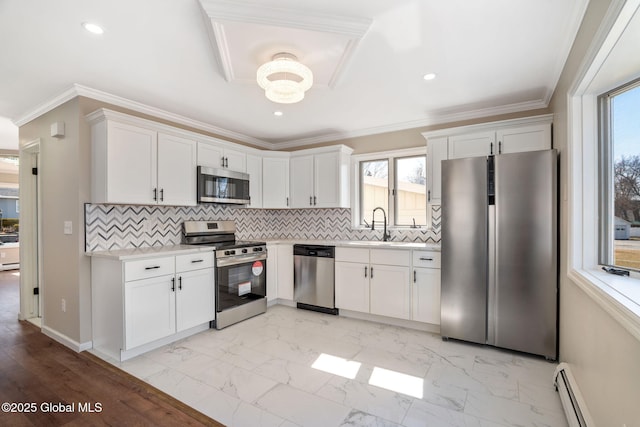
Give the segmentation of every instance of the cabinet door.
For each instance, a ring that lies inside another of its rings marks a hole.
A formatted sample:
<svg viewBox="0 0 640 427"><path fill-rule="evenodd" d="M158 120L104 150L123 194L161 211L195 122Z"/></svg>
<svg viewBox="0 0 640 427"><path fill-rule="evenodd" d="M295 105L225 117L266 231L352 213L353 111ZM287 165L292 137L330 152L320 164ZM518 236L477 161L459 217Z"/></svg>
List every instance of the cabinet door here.
<svg viewBox="0 0 640 427"><path fill-rule="evenodd" d="M319 208L342 207L348 207L341 202L349 198L343 196L348 193L348 179L346 179L347 174L341 170L342 166L340 157L340 153L323 153L314 155L314 206Z"/></svg>
<svg viewBox="0 0 640 427"><path fill-rule="evenodd" d="M335 302L337 308L361 312L369 313L370 308L369 301L369 265L364 263L335 262Z"/></svg>
<svg viewBox="0 0 640 427"><path fill-rule="evenodd" d="M125 283L125 349L127 350L174 334L176 330L175 279L175 275L167 275L148 279L139 280Z"/></svg>
<svg viewBox="0 0 640 427"><path fill-rule="evenodd" d="M438 325L440 324L440 292L441 280L440 269L422 268L414 268L414 276L412 296L413 298L412 303L413 307L412 314L412 320Z"/></svg>
<svg viewBox="0 0 640 427"><path fill-rule="evenodd" d="M197 142L197 165L215 168L223 168L223 150L222 148L209 143Z"/></svg>
<svg viewBox="0 0 640 427"><path fill-rule="evenodd" d="M199 270L177 273L176 308L176 326L178 332L210 321L215 318L214 273L213 267Z"/></svg>
<svg viewBox="0 0 640 427"><path fill-rule="evenodd" d="M262 157L248 154L246 156L246 171L250 177L250 195L251 203L246 207L253 208L262 208L263 204L262 197Z"/></svg>
<svg viewBox="0 0 640 427"><path fill-rule="evenodd" d="M495 145L495 131L489 131L475 134L460 135L449 137L448 142L448 159L464 158L469 157L478 157L487 156L491 154L497 154L497 148Z"/></svg>
<svg viewBox="0 0 640 427"><path fill-rule="evenodd" d="M229 149L225 149L223 154L225 161L225 168L235 171L245 173L246 171L246 154L243 152Z"/></svg>
<svg viewBox="0 0 640 427"><path fill-rule="evenodd" d="M278 298L289 300L293 300L294 265L293 250L293 244L279 244L277 247L277 276Z"/></svg>
<svg viewBox="0 0 640 427"><path fill-rule="evenodd" d="M289 207L289 158L263 158L263 208L285 208Z"/></svg>
<svg viewBox="0 0 640 427"><path fill-rule="evenodd" d="M113 203L155 204L153 197L157 182L157 132L134 126L122 124L110 121L108 125L107 160L107 174L106 192L107 196L104 202Z"/></svg>
<svg viewBox="0 0 640 427"><path fill-rule="evenodd" d="M290 206L293 208L308 208L314 206L313 178L314 156L304 156L302 157L292 157L290 160L290 193L291 201Z"/></svg>
<svg viewBox="0 0 640 427"><path fill-rule="evenodd" d="M277 249L278 245L274 244L267 244L268 257L267 258L267 300L270 301L274 300L278 298L278 292L277 281L278 254Z"/></svg>
<svg viewBox="0 0 640 427"><path fill-rule="evenodd" d="M448 137L438 137L436 138L430 138L427 143L427 160L429 167L427 168L428 204L441 205L441 164L442 160L446 160L448 155Z"/></svg>
<svg viewBox="0 0 640 427"><path fill-rule="evenodd" d="M180 137L159 133L158 138L158 188L157 198L159 204L169 205L196 206L196 183L197 145L195 141Z"/></svg>
<svg viewBox="0 0 640 427"><path fill-rule="evenodd" d="M381 265L376 265L372 264L370 274L370 312L374 314L396 318L405 319L410 319L411 313L411 307L410 280L409 275L410 271L409 267Z"/></svg>
<svg viewBox="0 0 640 427"><path fill-rule="evenodd" d="M499 153L503 154L530 151L545 150L551 148L551 124L544 124L518 127L514 128L498 130L496 135L498 142Z"/></svg>

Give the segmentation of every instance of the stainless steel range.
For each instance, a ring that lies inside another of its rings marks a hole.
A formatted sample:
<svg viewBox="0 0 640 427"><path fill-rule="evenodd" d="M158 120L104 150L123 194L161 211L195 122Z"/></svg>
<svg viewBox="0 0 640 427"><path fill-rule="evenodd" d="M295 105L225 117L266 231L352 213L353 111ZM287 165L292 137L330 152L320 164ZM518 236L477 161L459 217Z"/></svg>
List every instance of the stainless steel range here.
<svg viewBox="0 0 640 427"><path fill-rule="evenodd" d="M266 288L267 267L266 262L267 256L266 243L253 241L239 241L235 239L235 221L184 221L182 243L194 245L209 245L215 253L216 264L215 273L215 293L216 317L211 326L220 329L265 312L267 307Z"/></svg>

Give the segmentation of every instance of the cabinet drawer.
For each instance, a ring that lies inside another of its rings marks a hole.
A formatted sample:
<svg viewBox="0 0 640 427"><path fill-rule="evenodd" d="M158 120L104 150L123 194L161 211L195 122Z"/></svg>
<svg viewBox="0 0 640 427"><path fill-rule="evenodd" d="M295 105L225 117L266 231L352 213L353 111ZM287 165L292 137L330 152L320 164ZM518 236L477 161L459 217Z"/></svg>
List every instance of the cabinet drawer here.
<svg viewBox="0 0 640 427"><path fill-rule="evenodd" d="M364 263L369 264L369 249L359 248L350 248L336 247L335 256L337 261L349 262Z"/></svg>
<svg viewBox="0 0 640 427"><path fill-rule="evenodd" d="M411 254L409 250L372 249L370 254L371 258L371 264L391 265L402 266L410 266L411 258Z"/></svg>
<svg viewBox="0 0 640 427"><path fill-rule="evenodd" d="M176 256L176 272L181 272L214 267L214 251L208 252L201 252Z"/></svg>
<svg viewBox="0 0 640 427"><path fill-rule="evenodd" d="M417 251L413 250L413 266L418 267L435 268L439 269L441 264L440 260L441 258L441 253L434 251Z"/></svg>
<svg viewBox="0 0 640 427"><path fill-rule="evenodd" d="M132 261L125 262L124 267L125 281L129 281L143 279L165 275L171 274L175 274L175 257L171 256L172 257L163 257Z"/></svg>

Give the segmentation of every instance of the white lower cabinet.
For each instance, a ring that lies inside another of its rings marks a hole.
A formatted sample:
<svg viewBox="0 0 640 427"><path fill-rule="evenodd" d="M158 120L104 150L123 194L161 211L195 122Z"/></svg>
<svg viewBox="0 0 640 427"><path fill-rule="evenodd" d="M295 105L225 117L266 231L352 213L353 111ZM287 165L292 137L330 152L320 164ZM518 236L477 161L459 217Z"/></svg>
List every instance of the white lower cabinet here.
<svg viewBox="0 0 640 427"><path fill-rule="evenodd" d="M153 278L125 282L125 342L124 349L128 350L139 346L171 335L176 332L176 310L174 285L175 275L168 275Z"/></svg>
<svg viewBox="0 0 640 427"><path fill-rule="evenodd" d="M410 267L411 257L411 252L406 250L400 250L349 248L337 247L336 252L336 307L343 309L403 319L410 319L411 313Z"/></svg>
<svg viewBox="0 0 640 427"><path fill-rule="evenodd" d="M198 252L183 255L158 257L139 260L125 261L96 257L92 258L92 317L94 349L118 360L125 360L152 348L155 344L162 345L190 334L194 328L207 329L209 321L215 319L214 268L214 252Z"/></svg>
<svg viewBox="0 0 640 427"><path fill-rule="evenodd" d="M426 251L413 251L412 316L412 320L438 325L440 324L440 295L441 289L440 252Z"/></svg>
<svg viewBox="0 0 640 427"><path fill-rule="evenodd" d="M277 290L279 299L293 300L294 296L293 286L294 288L294 271L293 244L277 244Z"/></svg>
<svg viewBox="0 0 640 427"><path fill-rule="evenodd" d="M368 274L369 263L356 263L335 261L335 303L337 308L342 309L368 313L370 309L369 301L370 297L370 290Z"/></svg>
<svg viewBox="0 0 640 427"><path fill-rule="evenodd" d="M370 292L370 313L390 317L409 320L411 316L411 307L410 268L407 266L371 265ZM407 258L410 256L407 252Z"/></svg>

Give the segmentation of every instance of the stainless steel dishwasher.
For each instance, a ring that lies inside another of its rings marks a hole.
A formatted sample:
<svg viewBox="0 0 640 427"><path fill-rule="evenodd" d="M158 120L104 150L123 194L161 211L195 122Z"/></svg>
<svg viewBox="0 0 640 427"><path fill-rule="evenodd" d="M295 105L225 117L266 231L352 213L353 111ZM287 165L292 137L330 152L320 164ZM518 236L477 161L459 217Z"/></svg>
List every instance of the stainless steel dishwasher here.
<svg viewBox="0 0 640 427"><path fill-rule="evenodd" d="M317 311L338 315L338 310L335 306L335 247L320 245L294 245L294 298L299 308Z"/></svg>

